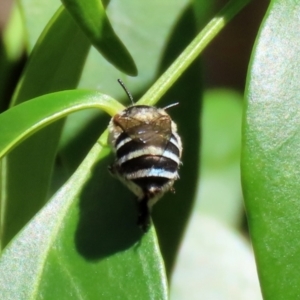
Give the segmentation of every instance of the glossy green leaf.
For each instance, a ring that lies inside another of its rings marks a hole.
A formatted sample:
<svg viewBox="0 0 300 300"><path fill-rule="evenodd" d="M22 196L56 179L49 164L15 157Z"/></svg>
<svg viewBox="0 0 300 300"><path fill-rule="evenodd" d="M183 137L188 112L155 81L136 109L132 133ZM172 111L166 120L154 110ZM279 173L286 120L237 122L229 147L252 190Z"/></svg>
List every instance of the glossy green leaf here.
<svg viewBox="0 0 300 300"><path fill-rule="evenodd" d="M243 187L251 236L256 258L263 297L267 300L275 300L279 299L290 300L299 298L300 248L300 233L299 229L300 215L300 200L299 191L300 173L299 169L300 159L299 153L300 143L299 103L300 94L299 87L300 67L299 20L300 6L295 0L275 0L271 3L256 43L248 76L244 121L243 126L242 171Z"/></svg>
<svg viewBox="0 0 300 300"><path fill-rule="evenodd" d="M19 144L37 131L54 122L66 116L71 113L81 110L91 108L97 108L107 112L112 116L124 108L120 103L108 96L98 92L75 90L70 91L66 91L49 94L32 99L16 106L0 114L0 128L2 128L0 139L0 158L4 156Z"/></svg>
<svg viewBox="0 0 300 300"><path fill-rule="evenodd" d="M93 45L107 60L120 70L129 75L136 76L137 74L137 68L130 54L113 29L111 24L106 14L105 9L100 0L91 0L87 1L83 0L61 0L74 19L89 38Z"/></svg>
<svg viewBox="0 0 300 300"><path fill-rule="evenodd" d="M2 175L6 177L3 183L1 197L2 206L6 209L1 215L3 222L1 238L4 246L40 208L45 203L49 187L57 146L63 123L58 121L57 123L37 133L12 152L2 166ZM41 36L30 57L14 96L13 105L17 104L35 97L52 92L76 87L89 49L90 43L66 11L61 9L53 18Z"/></svg>
<svg viewBox="0 0 300 300"><path fill-rule="evenodd" d="M167 286L163 265L153 230L143 237L135 223L136 214L133 202L129 205L120 197L116 198L114 184L119 185L115 180L108 177L107 164L103 163L94 170L94 165L99 159L107 154L108 149L103 151L100 140L90 152L77 171L66 184L53 198L49 203L12 242L4 251L0 261L0 285L1 295L7 299L34 299L38 297L49 299L54 297L65 298L72 294L78 297L85 295L89 298L113 299L119 297L130 298L133 294L142 299L167 299ZM80 109L93 108L103 109L112 115L124 107L109 97L100 93L75 90L60 92L42 96L14 107L0 115L0 128L9 128L0 143L1 148L7 149L6 144L10 145L15 144L28 135L54 121ZM92 173L98 178L97 186L108 189L106 193L100 194L96 197L90 197L90 193L95 191L95 187L90 187L86 184ZM11 282L17 275L18 281L12 288ZM16 118L20 121L11 126L11 121ZM91 212L96 214L90 219ZM103 183L101 176L106 178Z"/></svg>
<svg viewBox="0 0 300 300"><path fill-rule="evenodd" d="M95 164L100 157L106 155L101 146L98 142L89 153L78 169L47 205L36 216L12 242L4 251L0 259L0 283L1 297L6 300L25 299L67 299L71 297L75 299L138 299L168 299L167 285L163 264L153 229L143 236L133 221L134 206L127 203L122 199L115 197L115 189L108 180L101 181L101 175L104 171L107 179L105 163L95 169ZM88 180L92 176L100 175L98 186L110 186L110 192L91 199L87 196L95 188L90 186Z"/></svg>

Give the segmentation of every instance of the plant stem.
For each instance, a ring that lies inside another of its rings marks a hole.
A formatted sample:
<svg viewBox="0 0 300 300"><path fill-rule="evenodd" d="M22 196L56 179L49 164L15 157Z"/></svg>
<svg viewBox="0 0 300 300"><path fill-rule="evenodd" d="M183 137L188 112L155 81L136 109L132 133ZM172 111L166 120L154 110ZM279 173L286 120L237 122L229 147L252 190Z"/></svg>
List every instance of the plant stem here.
<svg viewBox="0 0 300 300"><path fill-rule="evenodd" d="M231 0L226 5L207 25L187 47L168 69L161 76L137 103L139 104L154 105L167 91L180 76L190 65L213 39L239 11L251 1L249 0Z"/></svg>

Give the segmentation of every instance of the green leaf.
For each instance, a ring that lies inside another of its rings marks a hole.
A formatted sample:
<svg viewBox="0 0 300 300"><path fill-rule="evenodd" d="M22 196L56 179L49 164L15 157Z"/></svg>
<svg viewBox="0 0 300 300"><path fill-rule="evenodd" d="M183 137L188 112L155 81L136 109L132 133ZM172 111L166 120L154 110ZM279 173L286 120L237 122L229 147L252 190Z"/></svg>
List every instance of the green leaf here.
<svg viewBox="0 0 300 300"><path fill-rule="evenodd" d="M129 75L136 76L137 74L137 68L130 54L113 29L111 24L107 16L104 8L100 0L91 0L87 1L83 0L61 0L74 19L90 40L95 48L111 63L120 70Z"/></svg>
<svg viewBox="0 0 300 300"><path fill-rule="evenodd" d="M2 165L2 176L6 176L2 183L1 203L5 210L1 215L3 223L1 237L4 246L41 207L45 202L48 191L54 160L63 122L58 122L33 136L13 151ZM66 11L61 8L53 18L41 36L31 55L13 99L14 105L49 92L74 88L77 84L90 46L89 42Z"/></svg>
<svg viewBox="0 0 300 300"><path fill-rule="evenodd" d="M66 116L71 113L81 110L91 108L97 108L105 111L111 115L113 115L125 108L115 100L108 96L98 92L77 90L71 90L44 95L23 103L12 108L1 114L0 115L0 128L2 128L2 132L0 138L0 159L19 144L37 131L54 122Z"/></svg>
<svg viewBox="0 0 300 300"><path fill-rule="evenodd" d="M34 218L3 252L0 261L0 288L2 298L7 300L24 299L67 299L71 296L76 299L131 299L135 297L139 299L168 299L167 286L163 263L159 253L159 249L153 229L143 236L133 221L134 205L129 205L122 199L114 197L116 189L111 185L106 174L106 164L98 165L95 171L95 163L106 154L98 142L89 153L78 169L47 205ZM88 194L95 189L90 186L88 180L93 173L93 177L100 174L98 186L110 187L110 192L91 199ZM102 181L101 175L104 171L106 180Z"/></svg>
<svg viewBox="0 0 300 300"><path fill-rule="evenodd" d="M299 191L300 173L299 169L300 161L299 151L300 145L300 128L299 124L300 94L299 87L300 67L299 20L300 8L299 3L292 0L276 0L271 3L256 43L248 76L244 121L243 126L242 171L243 187L251 236L256 258L263 297L267 300L287 299L299 299L300 247L299 223L300 219L300 202Z"/></svg>

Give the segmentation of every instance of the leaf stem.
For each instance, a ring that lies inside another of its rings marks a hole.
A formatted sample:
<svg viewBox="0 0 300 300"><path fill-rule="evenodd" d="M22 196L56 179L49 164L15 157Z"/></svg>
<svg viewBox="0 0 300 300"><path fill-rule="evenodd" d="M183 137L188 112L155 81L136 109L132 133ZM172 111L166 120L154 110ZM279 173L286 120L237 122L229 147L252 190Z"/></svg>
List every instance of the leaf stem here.
<svg viewBox="0 0 300 300"><path fill-rule="evenodd" d="M154 84L137 103L140 104L154 105L167 91L180 76L191 64L198 56L202 51L237 13L251 1L249 0L231 0L226 5L207 25L186 48L181 54L159 79Z"/></svg>

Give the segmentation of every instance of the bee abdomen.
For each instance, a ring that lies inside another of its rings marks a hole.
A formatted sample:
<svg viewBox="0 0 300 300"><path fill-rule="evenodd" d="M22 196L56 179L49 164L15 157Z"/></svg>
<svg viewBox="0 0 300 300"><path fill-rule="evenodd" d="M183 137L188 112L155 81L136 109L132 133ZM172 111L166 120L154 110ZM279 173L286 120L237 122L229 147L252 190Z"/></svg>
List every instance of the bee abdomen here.
<svg viewBox="0 0 300 300"><path fill-rule="evenodd" d="M162 170L173 172L177 171L180 161L178 148L170 142L163 148L159 146L156 146L139 143L133 140L128 142L118 149L116 154L117 158L117 163L120 167L123 173L130 173L135 172L139 170L146 169L164 169Z"/></svg>
<svg viewBox="0 0 300 300"><path fill-rule="evenodd" d="M128 136L124 135L121 138L119 137L116 142L116 150L117 148L116 157L117 157L116 162L118 171L126 180L130 180L135 184L140 187L143 192L152 194L159 193L159 191L163 190L164 186L178 178L178 167L180 163L180 157L179 159L180 152L178 148L176 138L172 136L172 137L168 143L162 147L158 145L150 145L133 140L128 140ZM171 139L175 140L173 143Z"/></svg>
<svg viewBox="0 0 300 300"><path fill-rule="evenodd" d="M128 160L121 165L122 169L124 173L129 174L137 172L141 170L147 170L151 169L156 170L162 170L166 172L170 172L172 173L177 172L178 167L178 163L168 158L161 156L154 156L147 155L143 156L140 156L133 159Z"/></svg>
<svg viewBox="0 0 300 300"><path fill-rule="evenodd" d="M158 144L159 145L144 143L134 140L129 140L131 139L123 135L123 139L118 138L116 142L116 155L119 162L121 164L129 160L142 156L150 155L155 156L161 156L166 157L174 161L178 164L180 163L180 152L176 143L177 142L173 143L171 139L167 144L162 146Z"/></svg>

